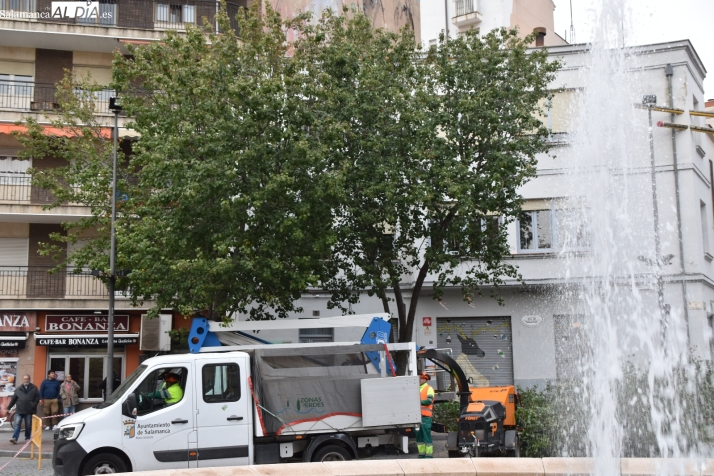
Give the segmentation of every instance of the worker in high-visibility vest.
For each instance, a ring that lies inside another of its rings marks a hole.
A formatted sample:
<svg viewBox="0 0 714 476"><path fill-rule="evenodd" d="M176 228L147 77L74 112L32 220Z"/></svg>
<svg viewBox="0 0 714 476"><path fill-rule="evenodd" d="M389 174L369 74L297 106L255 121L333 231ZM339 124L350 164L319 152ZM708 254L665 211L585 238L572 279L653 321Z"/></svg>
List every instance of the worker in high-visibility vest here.
<svg viewBox="0 0 714 476"><path fill-rule="evenodd" d="M163 377L164 382L160 390L146 395L150 398L157 399L163 399L166 405L171 405L177 403L182 399L184 392L179 383L180 377L176 374L172 372L168 372Z"/></svg>
<svg viewBox="0 0 714 476"><path fill-rule="evenodd" d="M430 376L425 372L423 372L419 375L420 379L421 420L421 424L417 436L417 443L419 458L433 458L433 448L431 432L433 412L434 390L427 382L430 380Z"/></svg>

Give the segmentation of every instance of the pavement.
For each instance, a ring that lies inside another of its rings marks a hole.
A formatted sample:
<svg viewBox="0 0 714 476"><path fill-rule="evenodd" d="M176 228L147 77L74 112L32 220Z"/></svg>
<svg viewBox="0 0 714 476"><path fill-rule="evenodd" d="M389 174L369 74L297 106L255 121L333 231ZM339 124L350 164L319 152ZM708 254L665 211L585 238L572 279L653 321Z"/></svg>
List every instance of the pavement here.
<svg viewBox="0 0 714 476"><path fill-rule="evenodd" d="M0 428L0 457L11 457L15 455L25 443L24 438L24 429L22 430L17 444L14 444L9 441L12 436L13 429L10 424L6 422ZM54 445L54 431L43 431L42 446L43 458L51 458ZM30 457L30 446L28 446L24 451L20 453L19 457ZM5 474L5 470L0 473ZM0 463L1 467L4 463Z"/></svg>

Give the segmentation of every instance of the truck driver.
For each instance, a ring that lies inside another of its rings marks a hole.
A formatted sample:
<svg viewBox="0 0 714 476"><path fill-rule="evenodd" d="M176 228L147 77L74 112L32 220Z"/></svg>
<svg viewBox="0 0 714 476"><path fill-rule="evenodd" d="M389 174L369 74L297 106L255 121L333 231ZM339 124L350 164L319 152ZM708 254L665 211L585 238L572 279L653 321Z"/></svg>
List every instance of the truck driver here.
<svg viewBox="0 0 714 476"><path fill-rule="evenodd" d="M171 405L179 402L182 398L184 393L179 383L180 379L179 375L172 372L168 372L162 376L164 381L160 390L146 395L150 398L157 399L162 399L166 405Z"/></svg>

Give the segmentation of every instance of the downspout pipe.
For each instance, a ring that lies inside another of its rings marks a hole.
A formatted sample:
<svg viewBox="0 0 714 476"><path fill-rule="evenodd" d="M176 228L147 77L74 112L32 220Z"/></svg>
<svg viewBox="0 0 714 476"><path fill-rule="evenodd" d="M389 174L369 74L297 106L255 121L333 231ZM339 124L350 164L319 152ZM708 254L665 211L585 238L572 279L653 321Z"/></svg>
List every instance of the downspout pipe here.
<svg viewBox="0 0 714 476"><path fill-rule="evenodd" d="M684 314L686 324L687 338L688 346L690 342L689 327L689 318L687 296L687 285L685 277L686 274L685 265L681 209L681 202L678 169L678 159L676 143L675 129L671 129L671 137L673 157L673 165L675 188L678 238L681 275L681 280ZM668 63L665 68L665 74L667 79L669 108L673 108L673 93L672 86L673 68L672 64ZM675 114L670 113L670 122L675 123Z"/></svg>

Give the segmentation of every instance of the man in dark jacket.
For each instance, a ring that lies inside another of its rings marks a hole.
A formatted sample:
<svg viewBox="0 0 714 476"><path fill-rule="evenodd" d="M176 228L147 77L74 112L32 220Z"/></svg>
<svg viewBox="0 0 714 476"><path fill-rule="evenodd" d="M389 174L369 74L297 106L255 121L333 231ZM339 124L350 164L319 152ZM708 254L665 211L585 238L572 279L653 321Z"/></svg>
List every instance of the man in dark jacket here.
<svg viewBox="0 0 714 476"><path fill-rule="evenodd" d="M24 375L22 384L16 387L14 394L9 402L8 409L16 405L16 409L15 413L16 423L13 435L9 442L16 443L20 433L21 425L23 418L25 422L25 441L31 439L32 415L36 413L39 400L39 392L37 387L31 383L31 379L29 375Z"/></svg>

